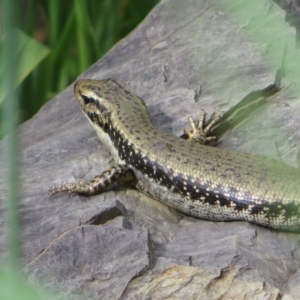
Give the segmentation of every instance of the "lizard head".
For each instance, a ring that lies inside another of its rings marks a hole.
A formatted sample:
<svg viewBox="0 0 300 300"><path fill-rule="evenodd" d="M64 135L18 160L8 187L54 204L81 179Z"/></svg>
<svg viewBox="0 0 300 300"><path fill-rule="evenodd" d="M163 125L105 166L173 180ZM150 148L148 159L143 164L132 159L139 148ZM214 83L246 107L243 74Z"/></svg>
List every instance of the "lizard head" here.
<svg viewBox="0 0 300 300"><path fill-rule="evenodd" d="M114 126L117 124L121 125L122 120L126 120L119 115L126 113L127 118L133 119L138 120L136 119L148 120L148 114L147 109L143 100L137 96L128 91L115 79L96 80L84 79L76 82L74 86L74 93L80 105L81 109L94 126L100 127L104 130L110 123Z"/></svg>
<svg viewBox="0 0 300 300"><path fill-rule="evenodd" d="M83 112L91 123L96 131L100 139L108 148L112 154L116 162L119 160L117 146L121 138L123 142L133 135L137 135L140 129L147 128L152 125L150 121L145 103L142 99L128 91L115 79L97 80L88 80L84 79L76 82L74 88L74 93L79 104Z"/></svg>
<svg viewBox="0 0 300 300"><path fill-rule="evenodd" d="M83 112L92 123L95 127L95 125L99 126L104 129L105 126L109 121L113 107L113 103L111 103L111 93L108 85L112 85L116 81L112 79L106 80L80 80L75 83L74 88L74 93L79 104Z"/></svg>

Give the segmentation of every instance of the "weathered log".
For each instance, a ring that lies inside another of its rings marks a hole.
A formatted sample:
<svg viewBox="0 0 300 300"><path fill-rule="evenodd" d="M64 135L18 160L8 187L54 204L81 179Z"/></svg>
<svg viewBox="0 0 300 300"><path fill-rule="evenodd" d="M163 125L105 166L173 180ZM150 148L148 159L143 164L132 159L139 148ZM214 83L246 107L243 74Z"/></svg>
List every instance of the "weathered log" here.
<svg viewBox="0 0 300 300"><path fill-rule="evenodd" d="M64 299L158 299L299 299L300 262L299 235L275 231L244 222L213 222L187 217L127 186L114 187L108 192L88 198L74 195L60 194L49 200L48 191L51 186L66 181L87 180L107 169L112 162L107 149L101 144L92 128L81 112L73 95L71 86L44 106L32 119L20 126L21 203L20 208L23 271L31 283L52 290L57 290ZM129 89L145 100L153 123L156 127L180 136L189 116L197 117L197 112L204 108L210 115L215 111L226 112L253 91L262 90L274 83L281 61L268 66L264 55L268 46L248 37L247 31L222 7L222 1L200 0L166 0L159 3L137 29L119 43L104 57L83 74L79 78L117 78ZM300 101L296 101L289 89L285 89L255 111L246 121L229 131L223 136L219 147L279 158L296 168L298 151L300 145L299 124ZM6 256L3 211L4 188L3 175L4 159L1 155L0 193L1 197L0 238L0 257L3 261ZM288 34L294 29L284 24L284 11L275 4L265 0L266 10L271 9L280 16ZM2 156L4 145L0 142L0 152ZM293 2L293 13L298 3Z"/></svg>

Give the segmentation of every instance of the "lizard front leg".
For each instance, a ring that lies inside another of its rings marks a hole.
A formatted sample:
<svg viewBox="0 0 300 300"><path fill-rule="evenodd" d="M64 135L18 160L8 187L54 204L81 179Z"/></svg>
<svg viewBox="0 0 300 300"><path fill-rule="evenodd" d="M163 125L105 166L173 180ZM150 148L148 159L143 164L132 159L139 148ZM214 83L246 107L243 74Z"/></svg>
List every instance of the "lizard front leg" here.
<svg viewBox="0 0 300 300"><path fill-rule="evenodd" d="M80 181L76 183L63 183L57 186L52 187L49 191L50 198L56 194L62 192L67 191L69 195L73 193L85 195L93 195L102 192L116 181L125 182L135 181L135 177L130 169L123 165L119 165L106 171L101 174L96 176L91 180L87 182Z"/></svg>

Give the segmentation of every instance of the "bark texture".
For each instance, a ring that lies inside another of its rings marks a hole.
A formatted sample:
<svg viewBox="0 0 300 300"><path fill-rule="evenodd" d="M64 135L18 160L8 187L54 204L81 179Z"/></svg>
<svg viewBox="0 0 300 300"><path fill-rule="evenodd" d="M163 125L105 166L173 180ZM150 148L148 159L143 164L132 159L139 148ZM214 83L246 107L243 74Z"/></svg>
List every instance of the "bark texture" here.
<svg viewBox="0 0 300 300"><path fill-rule="evenodd" d="M92 128L81 112L73 95L71 86L44 106L33 118L20 127L21 149L20 157L22 194L20 209L23 272L33 284L58 292L61 299L286 299L300 299L300 258L299 235L274 231L244 222L213 222L187 217L127 186L113 187L110 191L90 198L61 194L50 200L47 193L50 187L63 181L87 180L107 169L112 163L108 150L101 144ZM145 99L153 124L162 130L181 136L189 115L196 117L201 108L210 114L216 111L225 112L253 91L264 89L275 81L276 73L282 66L281 60L268 64L267 50L270 45L260 43L248 34L246 28L252 16L241 24L226 10L221 0L166 0L159 3L136 30L122 40L106 55L79 77L101 79L114 77L124 83L128 89ZM278 94L258 109L244 122L223 136L220 147L278 158L296 167L300 141L300 102L288 88ZM266 16L270 10L286 30L286 34L295 36L295 48L297 32L293 26L299 23L299 3L292 1L265 2ZM0 259L4 261L6 257L4 219L3 140L0 144L1 165L0 188ZM293 15L294 22L291 27L284 21L287 13Z"/></svg>

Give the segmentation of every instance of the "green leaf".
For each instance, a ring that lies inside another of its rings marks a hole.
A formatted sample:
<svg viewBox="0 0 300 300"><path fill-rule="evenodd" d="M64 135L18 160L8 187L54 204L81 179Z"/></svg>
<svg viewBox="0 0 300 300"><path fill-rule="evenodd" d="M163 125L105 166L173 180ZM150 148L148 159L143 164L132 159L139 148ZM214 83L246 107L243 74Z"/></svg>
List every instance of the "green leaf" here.
<svg viewBox="0 0 300 300"><path fill-rule="evenodd" d="M17 34L18 42L17 58L14 58L18 60L18 70L14 85L16 88L35 68L50 52L49 48L39 43L34 39L19 30L16 30ZM2 83L6 80L3 79L6 73L6 71L3 66L6 65L3 63L5 59L2 54L3 43L5 43L5 36L0 42L0 54L1 58L0 71L0 105L8 92L6 86Z"/></svg>
<svg viewBox="0 0 300 300"><path fill-rule="evenodd" d="M5 271L2 269L0 269L0 299L3 300L13 300L17 299L28 300L44 300L47 298L43 296L39 293L39 292L30 286L17 275L13 276L10 272Z"/></svg>

